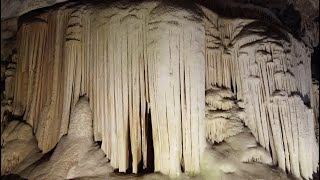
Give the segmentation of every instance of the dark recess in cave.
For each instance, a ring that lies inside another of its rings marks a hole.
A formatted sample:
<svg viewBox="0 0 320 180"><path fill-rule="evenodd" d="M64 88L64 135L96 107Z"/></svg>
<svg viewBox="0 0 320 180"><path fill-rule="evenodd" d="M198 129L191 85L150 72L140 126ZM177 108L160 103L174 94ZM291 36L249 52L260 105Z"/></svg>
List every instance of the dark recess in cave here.
<svg viewBox="0 0 320 180"><path fill-rule="evenodd" d="M318 82L320 79L320 75L319 71L320 67L320 54L319 43L318 46L314 48L314 51L311 57L311 64L312 74L312 78L316 79Z"/></svg>
<svg viewBox="0 0 320 180"><path fill-rule="evenodd" d="M101 149L102 141L96 141L96 142Z"/></svg>
<svg viewBox="0 0 320 180"><path fill-rule="evenodd" d="M26 179L21 177L21 176L14 174L8 174L10 175L5 175L1 176L1 179L4 180L26 180Z"/></svg>
<svg viewBox="0 0 320 180"><path fill-rule="evenodd" d="M278 16L279 16L281 21L288 27L289 27L296 36L300 37L302 36L301 27L301 17L299 12L294 8L293 4L289 4L291 5L287 5L285 9L282 10Z"/></svg>
<svg viewBox="0 0 320 180"><path fill-rule="evenodd" d="M142 172L142 174L146 174L153 173L154 171L154 151L153 142L152 129L151 116L151 112L148 112L147 105L146 107L146 112L147 112L145 117L146 123L144 128L146 129L147 135L147 167L143 167L143 163L144 159L142 157L142 159L138 165L138 172Z"/></svg>
<svg viewBox="0 0 320 180"><path fill-rule="evenodd" d="M144 173L150 173L154 172L154 151L153 142L152 129L151 116L151 112L150 112L146 115L147 137L147 147L148 145L147 154L147 168L146 168Z"/></svg>

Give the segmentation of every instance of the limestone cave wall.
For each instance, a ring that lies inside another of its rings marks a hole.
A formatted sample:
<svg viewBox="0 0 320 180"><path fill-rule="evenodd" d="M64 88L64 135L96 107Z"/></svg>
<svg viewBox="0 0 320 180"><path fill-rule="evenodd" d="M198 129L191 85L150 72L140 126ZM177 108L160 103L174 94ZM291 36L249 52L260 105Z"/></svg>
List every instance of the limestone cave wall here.
<svg viewBox="0 0 320 180"><path fill-rule="evenodd" d="M172 176L179 176L182 171L192 174L200 173L206 141L217 143L244 131L244 127L248 127L256 140L272 157L272 164L297 177L312 178L312 174L318 170L319 157L316 133L318 127L319 105L318 86L312 85L311 70L311 50L281 27L257 20L223 17L198 4L183 5L178 3L169 3L153 1L132 3L120 2L95 4L69 3L52 8L39 14L27 14L20 18L17 36L17 63L15 73L5 80L5 93L7 99L12 99L11 113L15 116L20 117L32 126L40 150L45 154L55 147L63 135L68 134L70 114L81 96L87 96L93 116L93 137L95 141L102 141L101 148L114 169L124 172L131 166L133 174L138 172L138 164L142 161L143 167L147 168L150 155L150 135L153 142L155 171ZM1 112L1 121L6 117ZM151 127L152 133L148 133Z"/></svg>

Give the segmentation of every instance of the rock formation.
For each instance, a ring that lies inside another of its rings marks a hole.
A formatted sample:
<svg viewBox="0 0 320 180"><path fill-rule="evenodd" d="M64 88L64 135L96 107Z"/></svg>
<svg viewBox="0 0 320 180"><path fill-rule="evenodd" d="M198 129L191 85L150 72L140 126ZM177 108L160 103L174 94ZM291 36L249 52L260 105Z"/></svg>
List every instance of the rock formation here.
<svg viewBox="0 0 320 180"><path fill-rule="evenodd" d="M222 142L225 138L236 135L243 131L244 125L243 120L244 122L245 114L243 108L239 107L238 103L236 100L231 90L219 88L213 85L213 88L206 91L206 137L211 143L218 142Z"/></svg>
<svg viewBox="0 0 320 180"><path fill-rule="evenodd" d="M37 146L37 141L35 137L32 132L32 127L24 122L15 121L11 121L2 132L1 137L1 175L12 173L18 173L25 168L32 164L43 156Z"/></svg>
<svg viewBox="0 0 320 180"><path fill-rule="evenodd" d="M92 125L92 115L87 98L83 97L76 104L71 113L68 135L62 137L49 160L30 170L26 169L25 172L31 171L31 173L21 175L28 179L72 179L82 177L98 176L102 174L113 172L112 168L107 164L107 160L103 152L93 140Z"/></svg>
<svg viewBox="0 0 320 180"><path fill-rule="evenodd" d="M147 153L146 130L148 126L145 116L150 112L153 126L152 133L154 147L155 171L160 171L166 174L179 175L181 158L184 157L184 164L186 172L195 173L199 172L199 161L204 141L203 127L204 113L204 81L205 63L203 54L204 40L204 30L200 23L201 18L196 12L180 10L176 7L154 2L130 5L116 4L110 7L103 7L99 10L89 11L87 7L77 7L78 10L60 8L38 16L34 18L33 22L24 23L20 28L18 34L18 45L20 61L17 68L17 76L14 106L14 114L20 115L24 114L24 119L33 126L37 138L39 142L38 147L46 152L52 149L63 135L67 133L67 127L70 111L79 96L87 94L90 99L94 120L94 138L102 142L102 148L111 162L112 166L122 172L126 172L129 166L129 151L132 152L132 162L133 172L137 173L137 166L141 159L147 160ZM162 164L169 161L172 166ZM186 17L182 22L178 17ZM163 46L176 47L164 49ZM199 43L190 43L195 41Z"/></svg>
<svg viewBox="0 0 320 180"><path fill-rule="evenodd" d="M311 49L288 31L277 18L270 15L270 23L260 20L244 18L232 18L219 15L206 7L195 3L147 1L139 2L117 1L113 2L75 2L62 4L37 12L31 12L20 17L16 41L16 52L10 48L4 54L12 54L6 59L14 59L4 67L5 88L3 96L1 115L2 129L9 121L10 116L19 117L31 126L37 140L37 145L43 154L55 149L49 161L24 169L23 176L31 179L44 178L72 178L96 175L103 171L117 170L124 173L130 170L136 174L149 167L154 165L154 172L160 172L171 177L178 177L182 174L195 175L210 171L205 164L217 162L216 169L225 173L231 173L233 178L238 176L243 178L244 167L251 168L247 163L253 160L267 165L255 164L259 170L258 178L270 170L268 165L277 165L280 169L274 177L285 172L297 178L312 178L312 174L318 170L319 157L317 137L318 139L319 95L317 83L312 84L311 73ZM238 156L229 160L218 159L219 154ZM232 154L224 154L226 146L231 146ZM251 145L240 144L236 141L247 141ZM94 141L101 141L101 151ZM86 167L93 170L86 172L82 172ZM206 145L206 139L213 144ZM82 96L89 97L86 101ZM224 167L224 161L228 161Z"/></svg>
<svg viewBox="0 0 320 180"><path fill-rule="evenodd" d="M234 179L277 179L281 180L290 179L283 171L275 169L271 169L268 165L272 165L272 158L268 152L261 146L257 144L255 137L253 136L248 128L244 128L242 132L237 135L225 138L225 141L215 146L208 144L206 148L203 156L205 157L202 163L202 169L203 179L209 180L210 179L224 179L228 180ZM266 173L268 177L266 178Z"/></svg>

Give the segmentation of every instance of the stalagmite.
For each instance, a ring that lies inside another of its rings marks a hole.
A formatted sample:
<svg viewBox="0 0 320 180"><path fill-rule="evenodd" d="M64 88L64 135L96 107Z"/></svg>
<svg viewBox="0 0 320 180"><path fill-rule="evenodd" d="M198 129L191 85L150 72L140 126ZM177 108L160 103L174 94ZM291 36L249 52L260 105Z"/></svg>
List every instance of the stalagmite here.
<svg viewBox="0 0 320 180"><path fill-rule="evenodd" d="M82 175L88 177L112 172L112 168L108 165L103 152L93 140L92 118L92 114L87 97L81 97L76 103L74 108L72 109L70 117L70 124L68 134L67 136L63 136L58 144L49 160L31 169L29 174L25 174L23 178L32 179L74 179Z"/></svg>

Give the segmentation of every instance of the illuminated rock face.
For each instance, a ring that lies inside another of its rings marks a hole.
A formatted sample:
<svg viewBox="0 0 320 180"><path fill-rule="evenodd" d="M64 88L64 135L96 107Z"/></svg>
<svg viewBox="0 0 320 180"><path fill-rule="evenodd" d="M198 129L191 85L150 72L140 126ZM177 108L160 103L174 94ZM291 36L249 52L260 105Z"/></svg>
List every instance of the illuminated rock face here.
<svg viewBox="0 0 320 180"><path fill-rule="evenodd" d="M25 111L24 119L33 126L37 138L39 142L38 147L46 152L54 147L62 135L67 133L70 110L81 95L88 95L93 113L94 140L102 141L102 147L113 168L125 173L131 163L135 174L138 164L142 159L147 167L148 147L147 136L152 136L154 149L154 162L155 170L174 176L180 175L182 160L186 172L197 174L200 170L200 162L204 141L204 120L205 76L204 40L205 36L203 23L199 11L183 10L177 7L154 2L128 5L117 4L99 9L81 7L59 10L54 10L39 16L37 21L23 24L18 35L18 45L20 61L17 69L17 80L14 105L14 113L22 115ZM152 122L152 134L146 133ZM129 163L129 153L132 153L132 162ZM145 118L151 113L151 121Z"/></svg>
<svg viewBox="0 0 320 180"><path fill-rule="evenodd" d="M112 168L107 164L107 160L103 152L99 147L93 140L92 127L92 113L87 98L82 97L76 104L71 113L70 120L70 124L69 128L68 135L62 137L49 160L41 164L34 169L31 170L30 174L24 178L31 179L72 179L76 178L80 176L89 177L94 175L98 176L102 173L112 172Z"/></svg>
<svg viewBox="0 0 320 180"><path fill-rule="evenodd" d="M32 17L22 22L17 35L17 49L18 61L15 77L8 80L9 87L6 93L14 98L11 111L31 125L38 141L38 146L44 153L50 151L66 133L70 137L79 133L85 137L93 135L94 141L102 141L101 147L113 168L125 173L130 166L134 174L138 172L138 165L142 160L143 168L149 167L150 148L154 150L154 170L172 176L180 176L182 166L187 174L199 174L205 147L205 138L214 143L219 142L243 132L244 126L248 127L261 146L259 150L252 150L253 156L264 157L262 161L268 164L278 164L280 168L298 177L310 178L317 169L319 157L316 139L314 118L319 115L311 109L319 105L311 80L310 54L305 47L288 33L280 29L255 20L222 18L213 12L201 6L194 4L187 6L148 1L141 3L123 3L63 6ZM88 96L93 118L93 128L79 130L79 126L69 123L70 112L75 108L80 96ZM272 163L267 157L266 153L272 156Z"/></svg>
<svg viewBox="0 0 320 180"><path fill-rule="evenodd" d="M319 158L318 147L315 136L314 118L313 111L310 107L311 104L310 99L316 103L316 100L311 99L315 91L312 90L310 57L310 53L303 45L293 38L289 34L277 29L267 26L261 22L246 20L224 20L208 10L203 10L207 18L205 21L206 31L206 89L210 89L214 86L224 87L231 90L236 94L237 100L243 106L246 115L243 122L251 131L261 145L263 147L272 154L273 164L278 164L280 168L289 172L297 177L312 178L312 173L317 171ZM241 132L239 122L227 131L216 131L216 137L230 136L230 132L234 134ZM225 99L220 109L229 108ZM225 120L230 123L232 119L221 116ZM210 102L209 94L207 98ZM235 128L234 132L230 131ZM216 103L220 101L214 100Z"/></svg>

